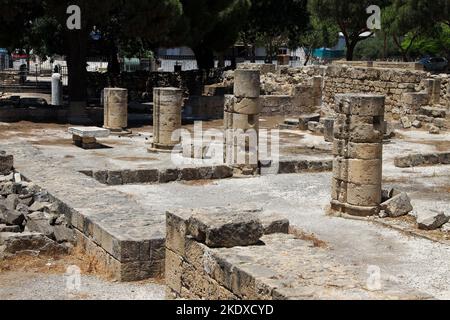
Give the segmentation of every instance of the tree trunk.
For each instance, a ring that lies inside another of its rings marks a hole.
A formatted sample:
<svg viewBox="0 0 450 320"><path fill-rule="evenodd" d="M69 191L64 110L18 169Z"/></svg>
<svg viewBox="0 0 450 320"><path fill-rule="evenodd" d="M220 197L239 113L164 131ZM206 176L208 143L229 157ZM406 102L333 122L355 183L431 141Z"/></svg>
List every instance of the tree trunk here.
<svg viewBox="0 0 450 320"><path fill-rule="evenodd" d="M117 86L117 78L120 74L121 69L120 71L119 52L118 47L113 43L112 43L109 51L108 62L108 70L110 86L114 87Z"/></svg>
<svg viewBox="0 0 450 320"><path fill-rule="evenodd" d="M70 30L72 31L67 31L67 63L68 77L69 107L69 122L75 124L84 124L87 120L86 111L85 109L87 105L87 72L86 68L87 62L87 34L82 31Z"/></svg>
<svg viewBox="0 0 450 320"><path fill-rule="evenodd" d="M218 55L218 68L225 68L225 61L224 54L222 53Z"/></svg>
<svg viewBox="0 0 450 320"><path fill-rule="evenodd" d="M213 69L214 67L214 55L212 50L211 49L201 45L200 45L194 48L193 48L193 49L197 62L198 69L202 70L206 70Z"/></svg>
<svg viewBox="0 0 450 320"><path fill-rule="evenodd" d="M348 61L353 61L354 57L354 52L357 42L351 42L347 44L347 48L346 59Z"/></svg>
<svg viewBox="0 0 450 320"><path fill-rule="evenodd" d="M251 55L250 59L251 63L255 63L256 61L256 47L254 43L252 43L251 48Z"/></svg>

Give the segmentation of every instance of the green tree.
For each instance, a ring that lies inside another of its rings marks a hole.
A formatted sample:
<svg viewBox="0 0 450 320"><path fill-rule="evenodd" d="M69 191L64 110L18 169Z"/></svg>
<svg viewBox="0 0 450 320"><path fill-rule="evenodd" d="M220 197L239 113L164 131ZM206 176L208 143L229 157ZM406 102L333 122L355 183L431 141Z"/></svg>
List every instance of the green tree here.
<svg viewBox="0 0 450 320"><path fill-rule="evenodd" d="M335 24L341 31L345 39L347 50L346 57L349 62L354 59L354 51L358 43L371 37L373 34L366 24L369 16L366 11L369 6L374 5L378 5L381 9L392 3L391 1L385 0L349 0L345 1L339 0L309 0L308 7L312 16L321 21L326 21ZM371 32L368 35L364 36L361 35L367 32Z"/></svg>
<svg viewBox="0 0 450 320"><path fill-rule="evenodd" d="M183 14L179 20L176 27L172 30L171 35L172 39L167 42L176 45L184 45L189 47L194 51L199 69L209 69L214 68L214 53L221 53L234 45L245 20L250 6L250 0L181 0L183 10Z"/></svg>
<svg viewBox="0 0 450 320"><path fill-rule="evenodd" d="M393 39L395 44L401 52L404 60L406 61L411 60L410 53L413 49L417 55L417 47L416 42L420 40L419 48L425 46L426 39L431 40L435 37L439 37L443 30L442 27L450 25L450 13L449 15L450 0L439 0L435 1L417 0L395 0L393 4L383 12L383 28Z"/></svg>
<svg viewBox="0 0 450 320"><path fill-rule="evenodd" d="M438 56L445 56L450 62L450 26L444 23L438 24L432 29L418 37L412 46L410 50L412 56L416 57L420 57L425 55ZM408 37L407 35L405 42L409 41Z"/></svg>
<svg viewBox="0 0 450 320"><path fill-rule="evenodd" d="M246 25L242 31L241 38L246 46L251 44L252 48L251 60L254 60L254 48L257 43L264 43L267 53L267 62L271 63L278 47L283 46L294 47L298 45L302 33L308 28L309 22L309 17L307 9L307 0L253 0Z"/></svg>
<svg viewBox="0 0 450 320"><path fill-rule="evenodd" d="M304 65L306 66L310 60L311 57L314 50L315 49L323 47L332 47L338 42L339 38L338 39L339 29L335 25L326 22L322 22L313 17L307 30L303 33L301 35L297 44L304 48L306 55L306 59Z"/></svg>
<svg viewBox="0 0 450 320"><path fill-rule="evenodd" d="M34 0L42 9L34 18L28 42L42 55L60 54L66 57L68 69L68 83L71 112L76 112L86 105L87 91L87 57L90 49L97 49L108 56L112 67L116 67L118 48L123 44L161 41L168 34L170 27L181 14L181 3L177 0L131 0L127 1L123 0L115 1L103 0L99 1L79 0ZM71 5L78 5L81 9L81 30L68 30L66 23L68 18L67 9ZM100 32L101 38L100 45L95 48L91 34L94 28ZM129 45L127 49L134 47ZM134 49L140 47L135 45Z"/></svg>

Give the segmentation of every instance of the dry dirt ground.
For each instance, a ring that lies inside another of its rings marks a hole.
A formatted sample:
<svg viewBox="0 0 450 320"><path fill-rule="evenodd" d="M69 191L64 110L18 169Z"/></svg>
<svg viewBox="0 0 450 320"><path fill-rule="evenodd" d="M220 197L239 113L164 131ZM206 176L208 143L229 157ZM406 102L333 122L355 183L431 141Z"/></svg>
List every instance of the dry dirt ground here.
<svg viewBox="0 0 450 320"><path fill-rule="evenodd" d="M162 282L157 280L128 283L121 283L115 282L105 276L105 272L97 267L95 260L75 252L66 256L20 256L0 262L0 300L128 300L159 300L164 299L164 286ZM73 282L78 281L74 272L74 267L79 268L80 272L79 282Z"/></svg>

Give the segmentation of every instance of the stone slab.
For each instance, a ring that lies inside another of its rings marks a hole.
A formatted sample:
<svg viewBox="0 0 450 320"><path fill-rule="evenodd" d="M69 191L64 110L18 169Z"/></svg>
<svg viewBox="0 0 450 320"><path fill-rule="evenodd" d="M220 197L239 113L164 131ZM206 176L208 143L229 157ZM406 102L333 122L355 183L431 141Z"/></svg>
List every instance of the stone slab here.
<svg viewBox="0 0 450 320"><path fill-rule="evenodd" d="M75 136L77 136L83 138L102 138L109 137L110 133L110 130L102 128L96 127L70 127L68 130L69 133Z"/></svg>

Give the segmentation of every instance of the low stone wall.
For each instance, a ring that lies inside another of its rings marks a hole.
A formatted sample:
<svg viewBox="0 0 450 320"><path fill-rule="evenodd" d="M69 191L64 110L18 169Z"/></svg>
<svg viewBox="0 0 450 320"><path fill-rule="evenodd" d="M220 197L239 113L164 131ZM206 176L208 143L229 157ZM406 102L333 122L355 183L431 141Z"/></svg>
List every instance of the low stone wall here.
<svg viewBox="0 0 450 320"><path fill-rule="evenodd" d="M406 168L422 166L433 165L450 165L450 152L443 152L445 153L440 153L418 154L413 154L401 157L397 157L394 162L396 167L402 168Z"/></svg>
<svg viewBox="0 0 450 320"><path fill-rule="evenodd" d="M366 67L377 68L398 69L402 69L413 70L424 71L424 67L420 64L415 62L399 62L377 61L334 61L333 64L336 65L345 65L355 67Z"/></svg>
<svg viewBox="0 0 450 320"><path fill-rule="evenodd" d="M413 291L384 283L382 290L371 291L366 288L367 277L358 278L354 268L336 262L326 244L313 236L305 234L289 226L289 221L274 217L273 212L265 215L258 211L227 208L212 208L206 209L170 211L166 217L166 267L165 275L167 288L166 295L168 299L217 300L274 300L339 299L422 299L430 297Z"/></svg>
<svg viewBox="0 0 450 320"><path fill-rule="evenodd" d="M208 167L186 168L160 170L156 169L142 170L130 170L116 171L112 170L108 171L84 171L83 173L95 179L102 184L111 185L142 184L160 184L178 181L189 181L202 180L225 179L233 176L233 168L226 166L217 166L215 167Z"/></svg>
<svg viewBox="0 0 450 320"><path fill-rule="evenodd" d="M365 62L354 62L352 67L345 63L326 66L311 66L296 68L278 67L276 72L264 74L261 79L262 94L267 96L266 113L273 114L297 111L301 113L310 112L299 106L298 101L302 101L304 106L313 107L319 105L325 113L331 112L335 95L341 93L366 93L386 95L386 113L397 119L404 115L415 114L420 107L437 104L448 106L449 102L449 96L448 92L449 84L448 75L433 75L429 73L411 68L398 68L394 65L388 68L389 64L375 63L373 67L367 67ZM228 86L233 80L232 74L225 74L223 83ZM323 77L323 84L319 85L312 83L316 77ZM434 87L434 81L437 85L440 81L440 93ZM320 93L322 101L314 100ZM276 107L277 103L280 107L278 111ZM292 97L291 102L288 97ZM297 97L296 101L292 98ZM299 87L300 91L296 92Z"/></svg>
<svg viewBox="0 0 450 320"><path fill-rule="evenodd" d="M179 181L216 180L231 178L234 176L232 166L220 165L217 166L179 168L160 170L156 169L126 170L111 170L89 171L80 172L94 179L103 184L108 185L146 184L162 184ZM311 160L293 159L291 160L281 160L278 165L278 169L274 174L293 174L309 172L324 172L332 170L332 159L316 160ZM274 164L270 161L267 162L261 162L260 166L264 167L266 165L269 170Z"/></svg>

